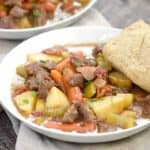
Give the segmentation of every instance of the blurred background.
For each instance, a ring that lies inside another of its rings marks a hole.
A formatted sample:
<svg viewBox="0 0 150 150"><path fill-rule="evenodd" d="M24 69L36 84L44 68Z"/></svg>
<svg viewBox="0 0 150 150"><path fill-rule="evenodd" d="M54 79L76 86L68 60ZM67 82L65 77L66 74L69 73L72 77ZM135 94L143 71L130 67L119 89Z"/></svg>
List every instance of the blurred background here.
<svg viewBox="0 0 150 150"><path fill-rule="evenodd" d="M138 19L143 19L148 22L150 22L150 0L97 0L97 5L95 5L95 7L98 11L102 13L103 15L108 21L114 27L122 28L128 25ZM9 120L4 112L1 112L0 117L0 150L9 150L14 149L15 142L16 140L16 136L13 130L12 131L12 126Z"/></svg>
<svg viewBox="0 0 150 150"><path fill-rule="evenodd" d="M112 26L121 28L126 26L138 19L143 19L148 22L150 23L150 0L97 0L97 5L95 6L105 17L111 24Z"/></svg>

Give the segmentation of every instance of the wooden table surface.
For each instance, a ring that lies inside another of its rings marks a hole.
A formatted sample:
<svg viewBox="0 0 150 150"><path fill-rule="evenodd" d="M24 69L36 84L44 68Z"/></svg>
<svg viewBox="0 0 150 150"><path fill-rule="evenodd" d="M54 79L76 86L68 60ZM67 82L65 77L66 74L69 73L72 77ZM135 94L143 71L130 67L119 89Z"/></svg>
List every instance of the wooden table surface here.
<svg viewBox="0 0 150 150"><path fill-rule="evenodd" d="M136 20L141 18L148 22L150 22L150 0L96 0L98 1L96 6L95 7L96 9L102 13L111 24L112 26L122 28L120 27L124 27ZM0 115L0 150L14 150L15 142L16 140L16 136L13 130L10 122L8 118L4 112L1 112Z"/></svg>

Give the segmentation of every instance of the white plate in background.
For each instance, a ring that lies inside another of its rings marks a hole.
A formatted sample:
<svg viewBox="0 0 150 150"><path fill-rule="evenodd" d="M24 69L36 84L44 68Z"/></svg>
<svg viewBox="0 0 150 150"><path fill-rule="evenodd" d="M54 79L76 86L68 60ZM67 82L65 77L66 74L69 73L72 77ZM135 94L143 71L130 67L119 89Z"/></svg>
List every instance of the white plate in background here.
<svg viewBox="0 0 150 150"><path fill-rule="evenodd" d="M86 6L78 12L75 14L63 20L57 21L53 23L48 23L45 25L37 27L24 29L4 29L0 28L0 39L17 39L21 40L22 39L26 39L43 32L48 31L54 29L56 29L68 26L74 23L78 20L83 16L84 17L83 15L95 4L96 0L91 0L87 6Z"/></svg>

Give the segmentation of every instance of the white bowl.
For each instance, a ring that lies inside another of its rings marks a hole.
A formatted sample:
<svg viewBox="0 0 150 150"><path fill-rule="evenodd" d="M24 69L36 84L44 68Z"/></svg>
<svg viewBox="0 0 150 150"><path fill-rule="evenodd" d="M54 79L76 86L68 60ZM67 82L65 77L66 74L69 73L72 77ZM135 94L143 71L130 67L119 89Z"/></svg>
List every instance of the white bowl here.
<svg viewBox="0 0 150 150"><path fill-rule="evenodd" d="M67 18L63 20L57 21L53 23L49 23L45 25L38 27L31 28L25 29L4 29L0 28L0 39L17 39L21 40L22 39L26 39L43 32L48 31L54 29L56 29L68 26L74 23L78 20L95 4L96 0L91 0L87 6L85 7L80 11L74 15Z"/></svg>
<svg viewBox="0 0 150 150"><path fill-rule="evenodd" d="M72 142L85 143L89 143L104 142L111 141L127 137L143 130L149 126L150 122L149 120L143 119L139 120L137 126L134 127L129 129L124 130L120 130L112 132L104 133L88 133L84 134L71 132L63 132L58 130L52 129L48 129L37 125L24 118L17 110L13 103L11 99L11 89L10 91L12 79L15 73L16 66L20 64L25 62L27 53L42 51L41 50L52 46L56 44L76 43L95 42L102 42L107 40L117 35L120 31L120 30L112 28L100 27L77 27L75 28L69 28L52 31L36 36L24 42L15 48L6 56L1 65L0 74L0 97L2 106L14 116L22 122L24 123L30 128L46 136L65 141ZM91 50L87 49L83 49L85 53L90 54Z"/></svg>

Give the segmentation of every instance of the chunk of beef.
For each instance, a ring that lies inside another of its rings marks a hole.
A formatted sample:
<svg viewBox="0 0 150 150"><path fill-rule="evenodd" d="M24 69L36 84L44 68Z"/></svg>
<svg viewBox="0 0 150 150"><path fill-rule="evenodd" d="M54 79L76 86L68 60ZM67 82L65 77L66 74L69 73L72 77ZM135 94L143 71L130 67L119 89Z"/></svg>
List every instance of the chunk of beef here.
<svg viewBox="0 0 150 150"><path fill-rule="evenodd" d="M43 84L44 81L45 83L48 79L50 82L51 78L49 76L48 72L46 71L42 68L38 69L40 68L38 68L36 73L29 77L27 81L27 82L29 89L34 90L38 90L39 89L39 85L40 87L42 83Z"/></svg>
<svg viewBox="0 0 150 150"><path fill-rule="evenodd" d="M143 109L141 110L143 110L142 113L144 117L149 118L150 118L150 95L148 95L144 98L146 99L143 99L142 103L141 101L141 105Z"/></svg>
<svg viewBox="0 0 150 150"><path fill-rule="evenodd" d="M49 71L49 70L54 69L54 68L56 64L53 62L42 62L40 63L43 68Z"/></svg>
<svg viewBox="0 0 150 150"><path fill-rule="evenodd" d="M51 79L49 80L42 80L41 84L39 85L38 92L39 98L44 99L46 99L47 96L49 91L55 84L53 80Z"/></svg>
<svg viewBox="0 0 150 150"><path fill-rule="evenodd" d="M85 62L84 59L74 55L72 55L71 58L71 63L76 67L80 67L85 66Z"/></svg>
<svg viewBox="0 0 150 150"><path fill-rule="evenodd" d="M77 108L77 105L76 104L72 104L65 114L64 115L63 119L62 120L63 122L72 123L77 120L77 119L79 115Z"/></svg>
<svg viewBox="0 0 150 150"><path fill-rule="evenodd" d="M94 114L89 108L87 105L83 104L79 103L81 104L78 104L78 110L80 115L82 115L84 121L88 122L92 122L96 120L96 118Z"/></svg>
<svg viewBox="0 0 150 150"><path fill-rule="evenodd" d="M76 73L72 75L68 82L71 86L78 86L82 88L83 88L83 83L84 85L83 81L84 81L83 77L80 73Z"/></svg>
<svg viewBox="0 0 150 150"><path fill-rule="evenodd" d="M62 54L62 52L66 52L69 50L63 46L59 45L56 45L56 46L43 50L43 53L50 55L54 55L61 56Z"/></svg>
<svg viewBox="0 0 150 150"><path fill-rule="evenodd" d="M138 106L140 110L141 107L142 113L142 117L149 118L150 118L150 94L148 94L148 95L144 97L140 97L140 101L137 101L135 102L135 106ZM134 107L133 105L133 109L136 109Z"/></svg>
<svg viewBox="0 0 150 150"><path fill-rule="evenodd" d="M26 66L25 67L26 71L28 75L27 84L29 89L33 90L37 90L39 95L39 98L44 99L46 99L48 93L51 88L51 87L55 85L55 83L51 78L49 75L49 72L45 69L44 69L40 63L32 63Z"/></svg>
<svg viewBox="0 0 150 150"><path fill-rule="evenodd" d="M33 76L31 76L31 78L30 76L26 82L26 84L27 84L29 89L34 90L38 90L39 84L35 77Z"/></svg>
<svg viewBox="0 0 150 150"><path fill-rule="evenodd" d="M26 10L25 10L22 8L18 6L14 6L10 11L10 13L9 11L10 16L18 18L22 17L26 14Z"/></svg>
<svg viewBox="0 0 150 150"><path fill-rule="evenodd" d="M78 121L93 122L95 122L96 118L92 111L84 104L78 103L74 103L76 104L72 104L72 105L64 115L63 120L63 122L68 122L70 123Z"/></svg>
<svg viewBox="0 0 150 150"><path fill-rule="evenodd" d="M76 67L90 66L96 66L96 61L95 60L91 58L87 58L83 57L84 58L78 57L78 56L73 54L71 57L71 63Z"/></svg>
<svg viewBox="0 0 150 150"><path fill-rule="evenodd" d="M103 46L104 45L96 45L92 52L93 57L95 57L99 54L98 53L102 52Z"/></svg>
<svg viewBox="0 0 150 150"><path fill-rule="evenodd" d="M0 18L0 28L16 28L15 22L14 21L11 16L8 16Z"/></svg>
<svg viewBox="0 0 150 150"><path fill-rule="evenodd" d="M90 66L86 66L84 67L79 67L75 70L77 70L77 72L81 73L84 78L84 79L88 80L92 80L96 77L95 72L97 68L95 67Z"/></svg>
<svg viewBox="0 0 150 150"><path fill-rule="evenodd" d="M47 18L47 14L45 10L43 9L38 9L34 10L35 13L33 14L36 14L33 20L34 27L35 26L41 26L45 24L46 24Z"/></svg>
<svg viewBox="0 0 150 150"><path fill-rule="evenodd" d="M5 0L4 4L7 5L11 6L12 5L16 5L21 6L23 1L24 0Z"/></svg>
<svg viewBox="0 0 150 150"><path fill-rule="evenodd" d="M117 129L117 127L111 125L104 122L98 122L97 125L98 132L105 132L116 131Z"/></svg>
<svg viewBox="0 0 150 150"><path fill-rule="evenodd" d="M53 62L43 62L39 63L36 62L32 63L28 65L25 66L25 68L27 72L28 75L33 75L37 73L37 72L41 70L41 68L45 69L45 70L49 71L55 67L55 63Z"/></svg>
<svg viewBox="0 0 150 150"><path fill-rule="evenodd" d="M40 68L41 70L41 66L40 63L39 63L36 62L32 63L28 65L25 66L26 71L29 76L34 75L39 71Z"/></svg>

